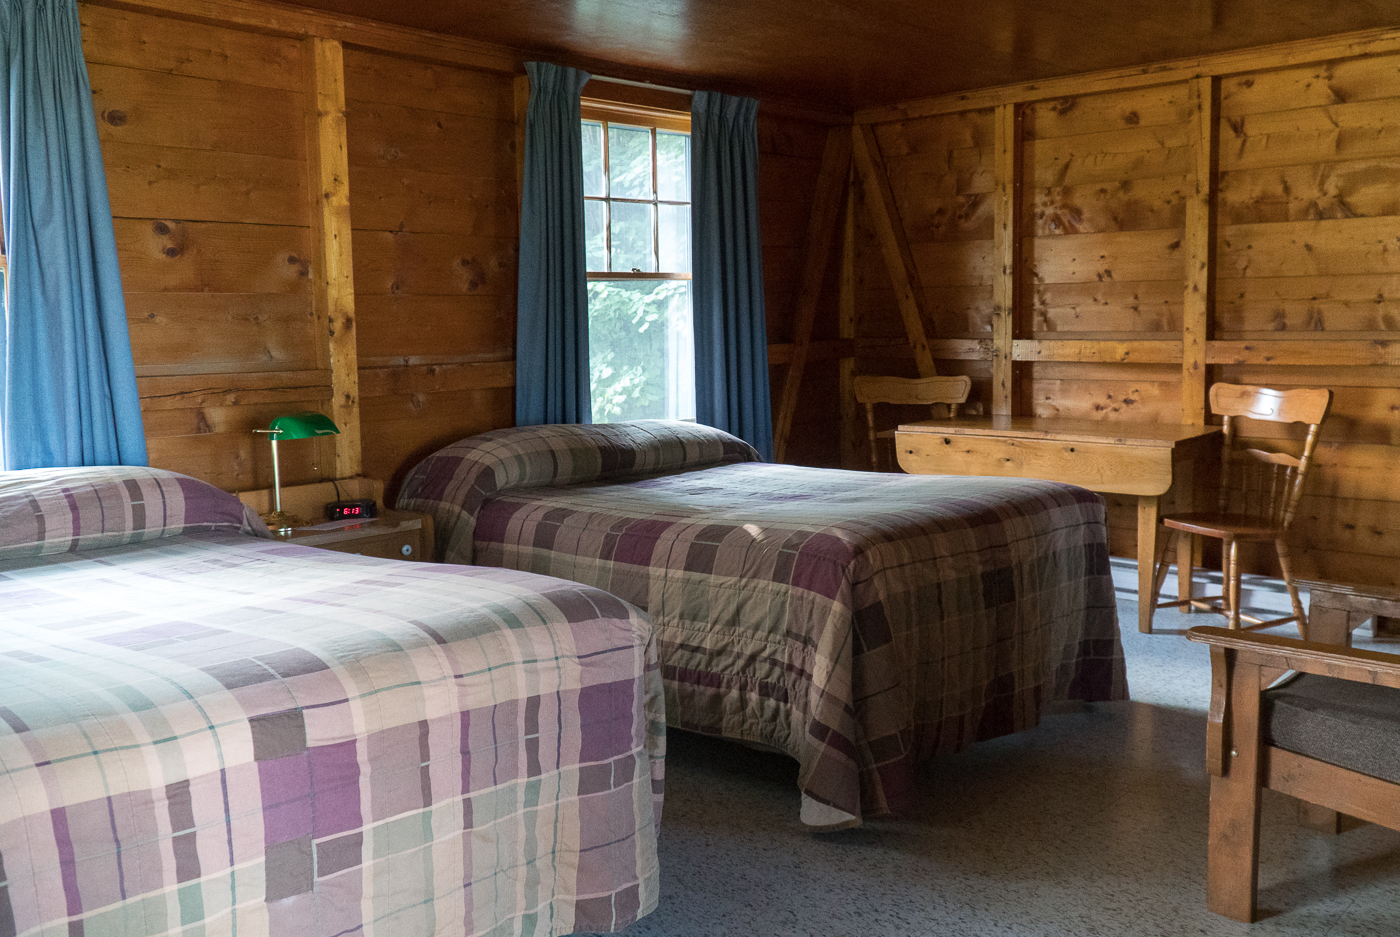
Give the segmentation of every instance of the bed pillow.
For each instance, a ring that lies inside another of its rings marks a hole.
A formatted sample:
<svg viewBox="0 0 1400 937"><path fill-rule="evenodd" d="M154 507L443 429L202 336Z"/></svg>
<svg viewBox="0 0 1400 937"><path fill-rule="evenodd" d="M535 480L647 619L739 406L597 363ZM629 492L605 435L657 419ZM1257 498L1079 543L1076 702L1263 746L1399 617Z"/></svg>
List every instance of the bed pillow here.
<svg viewBox="0 0 1400 937"><path fill-rule="evenodd" d="M715 428L682 421L646 420L611 424L559 424L501 429L462 439L427 457L407 475L395 505L401 510L431 514L438 532L452 532L437 544L438 559L470 563L476 514L490 497L514 489L637 479L734 463L763 461L758 452L743 440Z"/></svg>
<svg viewBox="0 0 1400 937"><path fill-rule="evenodd" d="M101 466L0 472L0 560L94 549L202 531L229 530L265 537L273 536L264 523L235 496L196 479L167 470L130 466Z"/></svg>

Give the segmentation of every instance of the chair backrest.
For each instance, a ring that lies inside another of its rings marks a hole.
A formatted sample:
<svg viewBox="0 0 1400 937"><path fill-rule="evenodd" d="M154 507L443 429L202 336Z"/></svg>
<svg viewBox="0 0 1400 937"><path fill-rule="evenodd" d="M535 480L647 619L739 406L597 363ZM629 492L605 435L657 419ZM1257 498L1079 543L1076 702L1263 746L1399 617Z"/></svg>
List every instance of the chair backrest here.
<svg viewBox="0 0 1400 937"><path fill-rule="evenodd" d="M1330 408L1332 393L1327 389L1301 388L1284 391L1257 386L1217 383L1212 386L1209 394L1212 412L1224 416L1224 438L1219 510L1266 518L1285 532L1291 524L1312 459L1320 428ZM1252 449L1239 450L1237 446L1237 421L1239 417L1281 423L1307 423L1308 432L1300 455Z"/></svg>
<svg viewBox="0 0 1400 937"><path fill-rule="evenodd" d="M952 376L934 376L919 378L904 378L888 376L859 376L854 378L853 385L857 401L865 405L872 468L878 470L878 463L874 409L876 404L929 405L932 418L938 418L937 405L947 405L950 418L957 418L959 406L966 401L971 387L971 379L965 375Z"/></svg>

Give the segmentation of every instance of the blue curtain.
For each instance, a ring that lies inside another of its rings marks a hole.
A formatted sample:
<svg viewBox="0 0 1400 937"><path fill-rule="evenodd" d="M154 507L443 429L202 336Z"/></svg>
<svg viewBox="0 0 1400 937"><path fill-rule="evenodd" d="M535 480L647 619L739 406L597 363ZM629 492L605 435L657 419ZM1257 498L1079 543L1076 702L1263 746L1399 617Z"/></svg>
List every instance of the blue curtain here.
<svg viewBox="0 0 1400 937"><path fill-rule="evenodd" d="M591 423L580 93L590 76L586 72L539 62L525 63L531 86L526 119L518 288L516 379L516 424Z"/></svg>
<svg viewBox="0 0 1400 937"><path fill-rule="evenodd" d="M709 92L696 92L692 103L692 192L693 308L697 421L729 432L751 443L768 461L773 459L773 447L757 185L758 145L756 123L758 101Z"/></svg>
<svg viewBox="0 0 1400 937"><path fill-rule="evenodd" d="M3 203L10 286L9 313L0 336L0 466L9 469L113 464L146 465L147 457L109 202L75 0L0 0L0 199Z"/></svg>

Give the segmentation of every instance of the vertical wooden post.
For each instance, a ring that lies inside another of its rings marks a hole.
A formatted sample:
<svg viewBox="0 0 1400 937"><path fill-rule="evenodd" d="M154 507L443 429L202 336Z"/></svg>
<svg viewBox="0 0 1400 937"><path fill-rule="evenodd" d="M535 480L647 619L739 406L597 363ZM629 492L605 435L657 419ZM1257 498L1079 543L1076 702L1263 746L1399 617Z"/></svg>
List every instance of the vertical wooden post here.
<svg viewBox="0 0 1400 937"><path fill-rule="evenodd" d="M1020 262L1022 161L1021 156L1021 110L1015 103L997 106L995 122L995 170L996 198L994 212L992 341L993 345L992 372L993 396L991 413L995 416L1013 416L1018 398L1012 353L1022 271Z"/></svg>
<svg viewBox="0 0 1400 937"><path fill-rule="evenodd" d="M867 207L882 251L920 376L935 376L937 372L927 340L920 306L924 298L920 281L897 210L884 162L872 126L857 124L852 127L854 165L863 183Z"/></svg>
<svg viewBox="0 0 1400 937"><path fill-rule="evenodd" d="M846 204L840 278L839 311L839 338L854 342L856 331L856 195L854 169L853 165L848 172ZM859 469L856 402L854 396L853 382L856 360L853 355L840 359L840 451L841 467L845 469Z"/></svg>
<svg viewBox="0 0 1400 937"><path fill-rule="evenodd" d="M830 129L812 200L807 237L807 252L794 317L792 354L788 365L774 428L775 462L783 462L810 344L817 306L826 272L841 205L841 184L848 176L851 159L850 138L844 127L837 126Z"/></svg>
<svg viewBox="0 0 1400 937"><path fill-rule="evenodd" d="M527 110L530 92L529 75L521 75L514 78L513 87L515 127L515 156L517 189L516 196L518 209L523 196L523 185Z"/></svg>
<svg viewBox="0 0 1400 937"><path fill-rule="evenodd" d="M343 49L339 41L313 37L306 40L308 67L308 163L314 275L313 300L318 336L318 364L331 370L331 416L341 433L334 438L335 463L334 476L341 479L361 474L362 460L353 271Z"/></svg>
<svg viewBox="0 0 1400 937"><path fill-rule="evenodd" d="M1181 397L1182 423L1204 425L1206 406L1206 349L1214 306L1216 267L1217 172L1219 143L1219 83L1217 78L1207 76L1190 80L1190 115L1189 139L1193 150L1195 174L1194 192L1186 200L1184 240L1187 267L1186 274L1182 334L1183 345Z"/></svg>

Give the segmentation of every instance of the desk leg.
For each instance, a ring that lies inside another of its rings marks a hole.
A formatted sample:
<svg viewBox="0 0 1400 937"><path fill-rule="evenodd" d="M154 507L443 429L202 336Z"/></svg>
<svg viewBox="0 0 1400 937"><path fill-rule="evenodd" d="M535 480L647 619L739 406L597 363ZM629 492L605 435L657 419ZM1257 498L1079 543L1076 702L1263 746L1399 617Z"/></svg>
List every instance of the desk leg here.
<svg viewBox="0 0 1400 937"><path fill-rule="evenodd" d="M1156 538L1159 508L1159 496L1140 495L1138 503L1138 519L1137 550L1139 573L1139 632L1147 634L1152 633L1154 571L1154 560L1156 556Z"/></svg>

